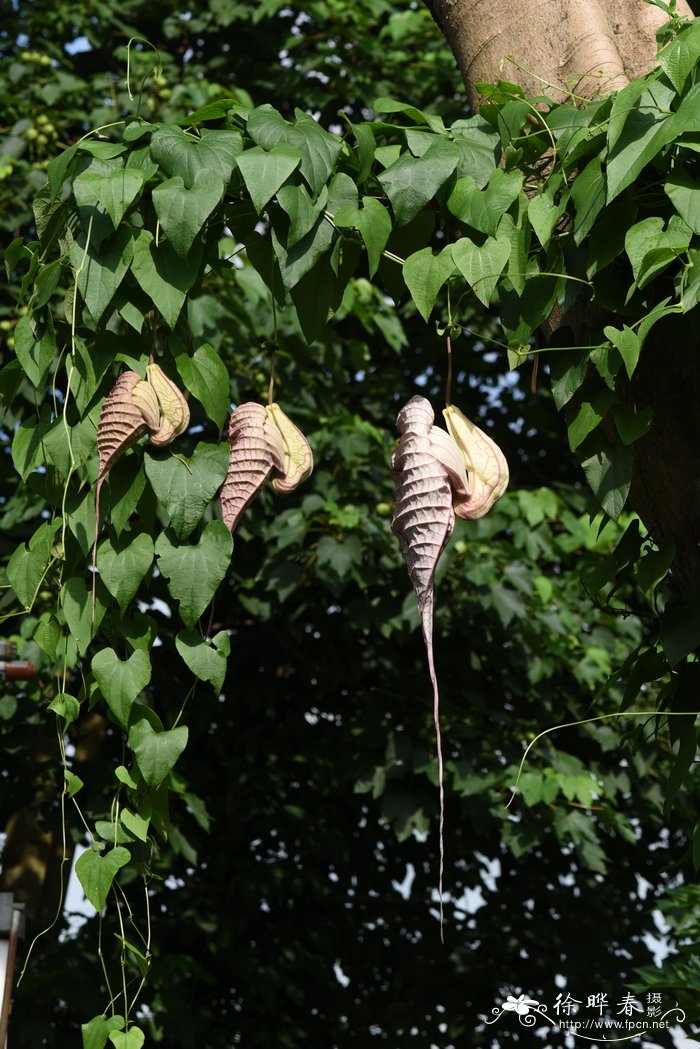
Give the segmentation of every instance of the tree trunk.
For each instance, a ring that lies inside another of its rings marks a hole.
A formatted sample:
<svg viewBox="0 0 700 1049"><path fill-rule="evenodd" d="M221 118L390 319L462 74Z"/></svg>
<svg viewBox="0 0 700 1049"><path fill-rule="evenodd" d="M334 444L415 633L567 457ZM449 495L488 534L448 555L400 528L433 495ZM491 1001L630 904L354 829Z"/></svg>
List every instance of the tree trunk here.
<svg viewBox="0 0 700 1049"><path fill-rule="evenodd" d="M473 105L479 97L475 84L503 79L521 84L528 96L545 94L559 102L573 94L587 98L619 89L629 80L647 72L653 64L656 48L655 31L666 19L665 12L640 0L461 0L426 0L427 5L453 50ZM692 18L692 11L685 0L678 0L678 13Z"/></svg>
<svg viewBox="0 0 700 1049"><path fill-rule="evenodd" d="M500 0L425 0L453 50L473 104L479 100L478 83L504 79L521 84L529 97L544 94L558 102L573 95L584 99L616 90L653 67L657 46L654 32L667 19L662 9L638 0ZM700 445L700 347L690 325L661 323L648 341L625 398L638 405L652 407L655 419L648 435L634 444L635 466L628 506L636 511L656 541L670 540L676 545L673 579L678 593L690 599L700 592L700 473L697 462ZM594 306L588 316L583 316L583 327L599 328L616 320L610 317L603 321ZM694 17L685 0L678 0L678 14Z"/></svg>

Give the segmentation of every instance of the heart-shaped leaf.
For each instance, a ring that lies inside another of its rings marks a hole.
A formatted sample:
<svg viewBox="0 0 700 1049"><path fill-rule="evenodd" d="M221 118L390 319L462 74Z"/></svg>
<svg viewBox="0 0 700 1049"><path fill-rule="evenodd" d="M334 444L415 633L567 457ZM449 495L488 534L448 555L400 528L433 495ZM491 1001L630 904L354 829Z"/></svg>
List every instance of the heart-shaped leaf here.
<svg viewBox="0 0 700 1049"><path fill-rule="evenodd" d="M628 325L624 325L621 331L611 326L606 326L603 333L617 349L622 357L628 377L631 378L637 365L641 350L641 341L638 335Z"/></svg>
<svg viewBox="0 0 700 1049"><path fill-rule="evenodd" d="M200 401L207 415L221 429L228 413L230 404L229 390L230 384L228 371L219 354L209 344L202 344L191 357L182 349L175 351L175 363L185 387Z"/></svg>
<svg viewBox="0 0 700 1049"><path fill-rule="evenodd" d="M128 809L123 809L120 814L121 822L128 832L141 841L147 841L149 823L150 819L145 819L138 814L132 812Z"/></svg>
<svg viewBox="0 0 700 1049"><path fill-rule="evenodd" d="M301 155L298 149L281 142L268 152L258 146L246 151L238 157L238 165L255 208L260 213L272 197L301 163Z"/></svg>
<svg viewBox="0 0 700 1049"><path fill-rule="evenodd" d="M448 246L435 256L429 246L414 253L407 258L403 266L404 279L414 301L422 317L427 322L441 287L454 271L454 262L452 256L452 245Z"/></svg>
<svg viewBox="0 0 700 1049"><path fill-rule="evenodd" d="M92 598L91 594L82 578L77 577L70 577L62 588L60 597L62 610L71 634L75 641L81 656L85 654L100 625L106 610L102 601L96 596L94 612L93 616Z"/></svg>
<svg viewBox="0 0 700 1049"><path fill-rule="evenodd" d="M7 576L17 596L26 610L32 605L38 589L49 567L52 556L51 552L56 531L60 525L60 520L51 524L47 522L39 527L27 546L20 544L12 555L7 565Z"/></svg>
<svg viewBox="0 0 700 1049"><path fill-rule="evenodd" d="M158 218L162 228L178 255L186 257L193 242L202 229L207 219L222 199L224 191L224 183L220 176L212 171L204 169L197 172L192 189L186 189L181 177L175 176L162 183L153 190L152 198Z"/></svg>
<svg viewBox="0 0 700 1049"><path fill-rule="evenodd" d="M104 1049L110 1032L124 1028L124 1017L118 1015L107 1017L100 1014L81 1026L82 1042L83 1049Z"/></svg>
<svg viewBox="0 0 700 1049"><path fill-rule="evenodd" d="M128 226L124 226L108 240L99 245L89 244L86 252L84 239L80 237L73 244L70 255L72 263L78 274L78 289L93 319L98 323L122 281L132 261L134 250L132 238L132 231Z"/></svg>
<svg viewBox="0 0 700 1049"><path fill-rule="evenodd" d="M228 635L225 631L221 631L214 636L210 642L203 640L195 631L183 631L176 637L176 647L179 653L193 674L201 680L211 682L217 693L221 690L225 677L227 665L227 658L230 652L230 640Z"/></svg>
<svg viewBox="0 0 700 1049"><path fill-rule="evenodd" d="M110 216L115 230L117 229L126 211L139 195L144 185L144 174L136 168L121 168L106 175L88 171L74 179L73 188L76 200L80 207L100 204Z"/></svg>
<svg viewBox="0 0 700 1049"><path fill-rule="evenodd" d="M653 410L648 407L636 412L630 405L618 404L613 409L613 415L617 429L621 439L625 445L630 445L643 436L649 431L653 421Z"/></svg>
<svg viewBox="0 0 700 1049"><path fill-rule="evenodd" d="M109 591L118 602L120 610L123 614L136 593L141 582L153 562L154 554L154 543L149 535L142 533L135 536L128 534L124 535L118 540L113 541L109 538L102 542L97 553L97 566L102 580Z"/></svg>
<svg viewBox="0 0 700 1049"><path fill-rule="evenodd" d="M129 745L134 753L140 771L147 785L151 788L156 788L164 781L185 748L188 737L188 728L184 726L158 732L154 730L147 720L143 719L136 722L130 730L128 739Z"/></svg>
<svg viewBox="0 0 700 1049"><path fill-rule="evenodd" d="M148 230L141 229L134 240L132 271L142 289L151 299L166 321L170 328L174 329L187 293L194 283L198 273L201 251L190 252L187 259L180 258L168 244L155 245L154 238Z"/></svg>
<svg viewBox="0 0 700 1049"><path fill-rule="evenodd" d="M168 582L169 592L179 604L179 612L185 626L192 628L207 607L228 569L233 546L231 533L221 520L213 520L206 525L196 545L175 545L166 532L161 534L156 543L156 553L159 569Z"/></svg>
<svg viewBox="0 0 700 1049"><path fill-rule="evenodd" d="M162 127L154 133L151 140L151 155L168 175L182 177L185 187L192 188L197 175L202 169L216 173L227 184L235 164L236 155L241 151L243 144L241 132L232 130L202 129L200 139L172 127Z"/></svg>
<svg viewBox="0 0 700 1049"><path fill-rule="evenodd" d="M132 1026L127 1032L119 1031L112 1031L109 1035L109 1039L113 1044L116 1049L141 1049L145 1040L144 1032L140 1029Z"/></svg>
<svg viewBox="0 0 700 1049"><path fill-rule="evenodd" d="M456 265L474 292L479 301L488 306L499 278L509 258L511 249L510 241L503 235L496 238L489 237L483 245L477 246L468 237L463 237L452 246L452 256Z"/></svg>
<svg viewBox="0 0 700 1049"><path fill-rule="evenodd" d="M123 728L127 728L131 707L134 701L150 680L151 668L149 657L142 649L136 649L126 661L120 660L112 647L97 652L92 661L92 671L107 705L119 725Z"/></svg>
<svg viewBox="0 0 700 1049"><path fill-rule="evenodd" d="M362 201L363 205L362 209L346 206L338 210L334 217L335 223L339 228L349 227L358 229L367 250L369 274L370 278L375 274L392 230L391 218L386 208L376 198L365 196Z"/></svg>
<svg viewBox="0 0 700 1049"><path fill-rule="evenodd" d="M158 500L169 514L173 531L179 540L187 538L199 523L208 505L223 483L227 472L229 456L229 449L227 443L215 444L201 442L196 446L192 456L188 458L167 452L148 451L144 459L147 477Z"/></svg>
<svg viewBox="0 0 700 1049"><path fill-rule="evenodd" d="M116 873L131 860L130 853L125 847L115 847L103 857L96 849L87 849L77 860L75 866L75 872L87 899L99 913L104 908L107 897Z"/></svg>

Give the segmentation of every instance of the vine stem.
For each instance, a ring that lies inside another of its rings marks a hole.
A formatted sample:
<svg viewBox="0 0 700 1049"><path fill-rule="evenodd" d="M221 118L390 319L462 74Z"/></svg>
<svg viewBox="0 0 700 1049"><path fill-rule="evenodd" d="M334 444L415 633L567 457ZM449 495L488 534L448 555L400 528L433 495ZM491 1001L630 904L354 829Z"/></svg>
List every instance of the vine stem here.
<svg viewBox="0 0 700 1049"><path fill-rule="evenodd" d="M538 734L528 745L521 759L519 766L515 784L512 789L510 798L504 807L509 808L516 796L524 765L529 753L543 737L558 730L588 724L607 719L621 717L636 717L683 716L687 717L691 715L700 716L700 711L680 711L654 710L636 711L630 710L599 715L576 721L551 726Z"/></svg>
<svg viewBox="0 0 700 1049"><path fill-rule="evenodd" d="M451 407L451 391L453 368L453 360L451 336L448 329L446 336L447 368L447 372L445 394L445 407Z"/></svg>
<svg viewBox="0 0 700 1049"><path fill-rule="evenodd" d="M270 376L268 388L268 405L273 404L275 391L275 380L276 358L276 351L273 347L271 351L270 372Z"/></svg>

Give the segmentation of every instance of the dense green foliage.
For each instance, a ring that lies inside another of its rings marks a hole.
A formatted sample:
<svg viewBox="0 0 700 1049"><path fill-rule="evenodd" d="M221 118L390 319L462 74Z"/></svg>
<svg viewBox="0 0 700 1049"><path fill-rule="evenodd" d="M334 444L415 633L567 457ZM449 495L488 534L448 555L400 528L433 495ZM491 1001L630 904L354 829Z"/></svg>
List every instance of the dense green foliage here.
<svg viewBox="0 0 700 1049"><path fill-rule="evenodd" d="M427 15L404 4L225 5L213 1L194 10L164 4L62 5L50 14L28 2L6 28L3 97L11 125L0 166L9 292L0 323L13 354L0 373L4 630L40 668L36 682L1 699L4 822L26 805L60 841L63 816L84 894L104 914L63 935L66 915L36 944L16 1001L12 1035L17 1047L77 1044L125 1049L151 1042L171 1046L406 1044L492 1044L483 1020L509 992L554 1001L561 976L573 997L657 988L692 1011L699 976L692 914L700 854L694 774L695 718L675 716L696 708L697 619L672 600L671 550L656 547L625 505L632 471L628 448L654 421L624 395L652 323L692 325L698 282L695 80L700 32L678 25L657 72L603 103L535 108L510 84L492 88L481 114L469 116ZM429 688L413 595L389 525L395 412L413 393L444 397L446 328L454 338L453 400L497 438L511 462L511 488L485 520L461 524L439 567L436 630L447 774L447 948L441 948L436 917L436 767ZM216 506L228 451L222 433L230 403L266 399L274 350L277 400L308 436L317 462L313 477L288 497L265 491L246 513L232 543ZM124 366L143 374L150 355L191 395L192 427L166 450L139 443L113 467L103 493L95 616L90 598L99 409ZM535 330L553 307L567 307L594 298L620 317L547 354L553 393L522 375ZM646 939L661 895L684 880L663 902L675 955L658 969ZM525 745L546 728L579 721L539 740L518 775ZM91 47L70 57L63 45L85 34ZM571 451L579 455L602 510L587 491ZM503 1045L529 1036L501 1023Z"/></svg>

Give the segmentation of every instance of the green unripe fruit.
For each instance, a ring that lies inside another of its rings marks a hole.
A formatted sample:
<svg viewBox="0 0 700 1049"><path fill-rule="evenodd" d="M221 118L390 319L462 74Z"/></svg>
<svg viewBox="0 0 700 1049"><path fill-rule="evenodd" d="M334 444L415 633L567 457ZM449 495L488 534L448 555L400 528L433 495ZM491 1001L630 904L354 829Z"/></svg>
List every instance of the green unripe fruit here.
<svg viewBox="0 0 700 1049"><path fill-rule="evenodd" d="M355 291L355 295L357 302L361 305L369 305L373 299L373 287L369 280L365 278L360 278L354 281Z"/></svg>

